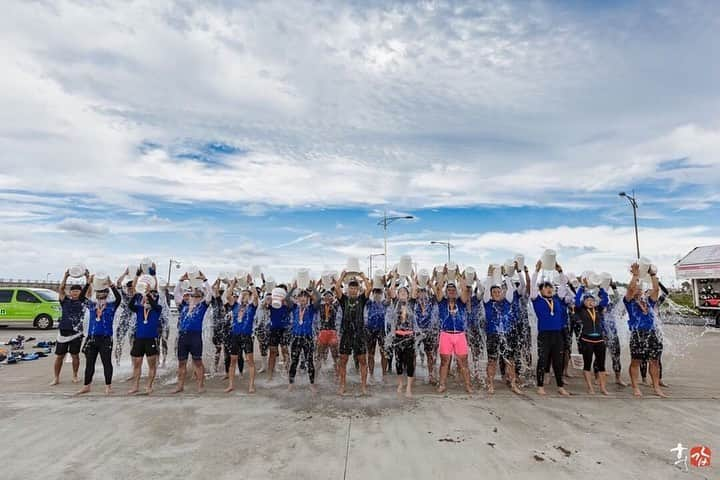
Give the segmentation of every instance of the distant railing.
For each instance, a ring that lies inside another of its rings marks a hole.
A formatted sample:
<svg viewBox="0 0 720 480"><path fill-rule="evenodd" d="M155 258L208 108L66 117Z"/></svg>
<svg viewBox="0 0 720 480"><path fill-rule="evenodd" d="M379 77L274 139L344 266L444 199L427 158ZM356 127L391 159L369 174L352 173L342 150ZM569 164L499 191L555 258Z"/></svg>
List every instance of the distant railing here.
<svg viewBox="0 0 720 480"><path fill-rule="evenodd" d="M56 290L60 286L60 281L54 281L19 279L14 279L0 278L0 287L16 287L39 288L45 288L52 289Z"/></svg>

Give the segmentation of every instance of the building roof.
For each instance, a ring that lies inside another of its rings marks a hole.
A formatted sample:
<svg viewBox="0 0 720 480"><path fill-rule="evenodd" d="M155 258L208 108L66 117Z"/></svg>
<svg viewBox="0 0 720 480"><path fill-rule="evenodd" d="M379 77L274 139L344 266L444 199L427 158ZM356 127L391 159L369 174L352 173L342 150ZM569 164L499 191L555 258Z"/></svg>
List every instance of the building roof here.
<svg viewBox="0 0 720 480"><path fill-rule="evenodd" d="M720 278L720 245L710 245L697 247L675 263L676 277L679 279L688 278Z"/></svg>

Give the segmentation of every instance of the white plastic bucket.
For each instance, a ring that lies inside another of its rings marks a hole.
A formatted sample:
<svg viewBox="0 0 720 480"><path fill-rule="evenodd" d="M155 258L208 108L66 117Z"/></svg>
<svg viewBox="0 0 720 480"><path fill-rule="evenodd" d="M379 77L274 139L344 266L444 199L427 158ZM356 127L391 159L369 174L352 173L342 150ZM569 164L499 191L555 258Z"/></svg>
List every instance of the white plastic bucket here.
<svg viewBox="0 0 720 480"><path fill-rule="evenodd" d="M641 257L638 261L639 267L639 275L641 279L646 280L650 278L649 271L652 264L651 260L646 257Z"/></svg>
<svg viewBox="0 0 720 480"><path fill-rule="evenodd" d="M303 268L297 270L297 284L298 288L304 290L308 288L310 283L310 275L308 269Z"/></svg>
<svg viewBox="0 0 720 480"><path fill-rule="evenodd" d="M276 283L274 279L275 278L269 275L265 277L265 287L266 291L270 291L271 292L276 287Z"/></svg>
<svg viewBox="0 0 720 480"><path fill-rule="evenodd" d="M501 272L502 266L499 264L492 264L491 267L490 280L491 278L491 285L498 285L502 284L502 270Z"/></svg>
<svg viewBox="0 0 720 480"><path fill-rule="evenodd" d="M567 277L569 282L575 289L579 288L580 284L580 280L578 278L574 273L571 272L567 274Z"/></svg>
<svg viewBox="0 0 720 480"><path fill-rule="evenodd" d="M260 279L262 275L262 269L260 265L253 265L251 268L251 274L254 280L255 279Z"/></svg>
<svg viewBox="0 0 720 480"><path fill-rule="evenodd" d="M603 279L600 275L594 272L590 272L589 276L588 277L588 283L590 287L599 287Z"/></svg>
<svg viewBox="0 0 720 480"><path fill-rule="evenodd" d="M464 277L468 285L472 284L475 280L477 276L476 272L474 268L470 266L467 266L464 271Z"/></svg>
<svg viewBox="0 0 720 480"><path fill-rule="evenodd" d="M149 257L145 257L141 260L140 264L140 268L141 268L143 273L148 274L153 262Z"/></svg>
<svg viewBox="0 0 720 480"><path fill-rule="evenodd" d="M381 288L385 286L384 271L381 269L376 269L374 273L373 280L373 287L376 288Z"/></svg>
<svg viewBox="0 0 720 480"><path fill-rule="evenodd" d="M248 285L247 277L248 275L247 271L243 270L240 270L236 273L237 285L243 288L247 287Z"/></svg>
<svg viewBox="0 0 720 480"><path fill-rule="evenodd" d="M346 273L360 273L359 259L356 257L349 257L347 261L346 267L345 269Z"/></svg>
<svg viewBox="0 0 720 480"><path fill-rule="evenodd" d="M138 279L136 283L136 292L142 295L144 295L152 289L154 285L153 279L148 275L141 275Z"/></svg>
<svg viewBox="0 0 720 480"><path fill-rule="evenodd" d="M447 264L448 271L447 274L448 281L455 281L458 275L458 268L457 264L451 262Z"/></svg>
<svg viewBox="0 0 720 480"><path fill-rule="evenodd" d="M68 269L69 276L75 278L79 278L84 276L86 268L83 264L77 264L70 266Z"/></svg>
<svg viewBox="0 0 720 480"><path fill-rule="evenodd" d="M334 278L333 272L329 271L325 271L321 276L322 283L324 288L328 289L332 287L334 284Z"/></svg>
<svg viewBox="0 0 720 480"><path fill-rule="evenodd" d="M504 265L505 274L508 276L513 276L515 272L515 270L514 259L507 259L504 264L503 267Z"/></svg>
<svg viewBox="0 0 720 480"><path fill-rule="evenodd" d="M203 286L204 282L201 278L196 277L192 277L189 279L190 287L193 288L200 288Z"/></svg>
<svg viewBox="0 0 720 480"><path fill-rule="evenodd" d="M109 288L111 282L108 274L103 272L99 272L94 275L92 286L94 290L101 290Z"/></svg>
<svg viewBox="0 0 720 480"><path fill-rule="evenodd" d="M541 258L542 268L544 270L556 270L556 252L551 249L546 249L543 253Z"/></svg>
<svg viewBox="0 0 720 480"><path fill-rule="evenodd" d="M518 269L519 267L520 271L523 271L525 264L525 257L521 254L517 254L518 255L515 255L514 260L518 265Z"/></svg>
<svg viewBox="0 0 720 480"><path fill-rule="evenodd" d="M412 275L412 260L411 256L407 255L402 255L398 264L398 272L399 276L404 277L408 277Z"/></svg>
<svg viewBox="0 0 720 480"><path fill-rule="evenodd" d="M274 308L280 308L285 297L287 292L281 288L273 288L271 295L271 303Z"/></svg>
<svg viewBox="0 0 720 480"><path fill-rule="evenodd" d="M599 274L601 278L600 284L600 288L601 288L607 291L610 286L610 284L612 281L612 275L607 272L603 272Z"/></svg>
<svg viewBox="0 0 720 480"><path fill-rule="evenodd" d="M418 287L424 287L428 285L430 277L430 272L426 269L420 269L418 273Z"/></svg>

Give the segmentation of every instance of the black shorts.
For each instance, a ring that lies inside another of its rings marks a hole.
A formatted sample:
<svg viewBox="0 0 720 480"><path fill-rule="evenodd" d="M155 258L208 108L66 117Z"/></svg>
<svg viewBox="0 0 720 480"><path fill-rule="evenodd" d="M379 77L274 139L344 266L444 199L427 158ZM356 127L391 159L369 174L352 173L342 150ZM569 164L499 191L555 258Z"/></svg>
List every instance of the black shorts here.
<svg viewBox="0 0 720 480"><path fill-rule="evenodd" d="M130 353L131 357L141 358L144 356L150 357L158 355L159 352L158 347L158 342L156 338L135 338L132 345Z"/></svg>
<svg viewBox="0 0 720 480"><path fill-rule="evenodd" d="M196 331L190 332L180 332L178 338L178 361L186 361L190 354L194 360L201 360L203 351L202 332Z"/></svg>
<svg viewBox="0 0 720 480"><path fill-rule="evenodd" d="M501 357L507 361L514 361L519 347L518 331L511 331L504 333L499 333L487 334L487 355L489 361L494 361Z"/></svg>
<svg viewBox="0 0 720 480"><path fill-rule="evenodd" d="M99 354L104 351L108 354L112 352L113 342L112 336L88 336L85 341L82 351L85 355Z"/></svg>
<svg viewBox="0 0 720 480"><path fill-rule="evenodd" d="M77 355L81 352L83 337L82 335L68 342L63 343L57 342L55 351L56 355L64 355L68 353L72 355ZM68 334L63 336L69 336Z"/></svg>
<svg viewBox="0 0 720 480"><path fill-rule="evenodd" d="M630 337L629 346L632 360L657 360L661 355L663 348L663 344L656 331L657 330L635 330L630 332Z"/></svg>
<svg viewBox="0 0 720 480"><path fill-rule="evenodd" d="M253 354L254 348L254 339L252 335L236 335L232 334L230 338L230 346L229 350L230 354L234 356L239 355L242 353L247 354Z"/></svg>
<svg viewBox="0 0 720 480"><path fill-rule="evenodd" d="M369 351L375 351L376 345L380 345L381 350L385 350L385 339L386 335L384 329L380 329L374 330L366 329L366 338Z"/></svg>
<svg viewBox="0 0 720 480"><path fill-rule="evenodd" d="M218 347L224 344L227 339L229 332L227 325L220 324L213 327L213 332L212 341L215 346Z"/></svg>
<svg viewBox="0 0 720 480"><path fill-rule="evenodd" d="M287 346L290 342L290 329L288 328L273 329L271 328L268 335L268 342L270 347Z"/></svg>
<svg viewBox="0 0 720 480"><path fill-rule="evenodd" d="M351 330L343 330L340 341L339 352L342 355L362 355L367 353L367 340L364 330L355 331Z"/></svg>

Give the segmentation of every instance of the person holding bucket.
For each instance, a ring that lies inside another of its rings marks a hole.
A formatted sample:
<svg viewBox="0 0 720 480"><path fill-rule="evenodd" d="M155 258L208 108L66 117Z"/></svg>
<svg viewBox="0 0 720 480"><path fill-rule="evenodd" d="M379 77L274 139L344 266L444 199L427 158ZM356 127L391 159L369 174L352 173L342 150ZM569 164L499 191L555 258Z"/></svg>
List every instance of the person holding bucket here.
<svg viewBox="0 0 720 480"><path fill-rule="evenodd" d="M84 385L77 393L78 395L90 392L98 354L102 360L105 383L105 394L109 395L112 391L113 364L112 360L113 344L113 324L116 311L120 303L120 293L115 286L107 279L100 278L97 282L94 275L89 278L89 287L86 293L88 297L87 306L89 311L88 330L88 335L85 341L83 349L86 359ZM94 286L100 287L95 291L94 298L92 294ZM108 298L111 290L113 298Z"/></svg>
<svg viewBox="0 0 720 480"><path fill-rule="evenodd" d="M319 332L317 342L317 349L316 368L319 372L329 350L332 357L335 374L336 378L339 374L338 367L339 354L338 347L339 342L337 330L337 325L338 305L332 292L329 288L322 291L321 302L318 310L319 320ZM321 279L319 284L324 285Z"/></svg>
<svg viewBox="0 0 720 480"><path fill-rule="evenodd" d="M309 288L299 290L297 302L293 304L291 311L292 324L290 349L291 361L288 378L288 390L292 390L294 383L300 356L304 357L312 392L316 394L314 357L315 345L315 333L316 329L315 318L320 305L320 295L314 287L314 283L310 281Z"/></svg>
<svg viewBox="0 0 720 480"><path fill-rule="evenodd" d="M437 306L434 300L435 297L429 293L427 286L417 287L417 297L415 303L415 315L421 344L427 360L427 366L428 374L427 381L432 384L436 384L435 370L437 355L439 329L437 321L438 317L437 312ZM417 285L417 278L414 284Z"/></svg>
<svg viewBox="0 0 720 480"><path fill-rule="evenodd" d="M367 378L368 374L367 359L367 342L364 323L364 308L373 286L371 281L362 273L348 282L347 295L343 290L343 280L347 272L343 271L336 281L335 288L336 296L341 307L342 313L341 330L342 330L339 349L340 357L338 394L343 396L346 392L346 385L347 365L350 355L354 354L358 361L361 378L361 388L363 396L367 394ZM364 283L363 293L360 293L360 284L358 277Z"/></svg>
<svg viewBox="0 0 720 480"><path fill-rule="evenodd" d="M594 394L594 389L592 383L592 376L593 357L595 357L595 365L601 392L605 395L609 395L606 386L607 377L605 369L606 345L604 334L605 328L605 310L609 303L608 293L603 288L599 289L600 302L596 303L595 297L587 291L588 285L588 279L583 277L583 284L577 290L575 300L575 315L581 326L579 340L582 345L581 352L583 356L583 373L588 393Z"/></svg>
<svg viewBox="0 0 720 480"><path fill-rule="evenodd" d="M390 287L389 292L391 303L387 311L386 319L389 332L387 344L388 349L393 348L398 381L397 394L402 394L404 389L405 398L413 397L412 389L415 377L416 349L415 351L416 335L418 328L415 313L415 305L416 289L412 278L410 287L403 285L395 289L394 284ZM404 385L404 376L407 376L407 386Z"/></svg>
<svg viewBox="0 0 720 480"><path fill-rule="evenodd" d="M229 347L230 362L228 370L228 386L224 391L228 393L234 391L235 377L235 369L239 363L239 358L244 354L249 374L248 393L255 393L255 379L256 373L254 359L254 342L253 331L255 318L259 302L258 291L251 286L239 292L236 289L237 280L233 278L227 290L230 294L225 305L225 310L229 313L231 321Z"/></svg>
<svg viewBox="0 0 720 480"><path fill-rule="evenodd" d="M569 392L564 387L563 375L564 349L564 333L568 320L568 306L573 301L569 293L567 277L563 273L561 266L554 261L554 268L559 274L557 294L552 282L545 280L540 283L537 282L538 275L543 267L543 260L538 260L535 271L531 280L531 291L530 298L537 318L538 338L538 358L536 371L537 393L543 396L547 394L544 388L544 379L547 365L552 367L559 393L564 396L570 396Z"/></svg>
<svg viewBox="0 0 720 480"><path fill-rule="evenodd" d="M632 276L625 296L623 300L628 313L628 324L630 331L630 341L631 363L629 371L634 395L638 397L642 396L639 386L640 364L642 360L649 360L649 371L655 394L661 397L668 397L661 389L660 383L658 359L663 349L662 341L657 331L655 308L659 299L660 289L655 268L651 265L648 271L652 286L651 290L644 292L640 286L640 266L634 262L631 267Z"/></svg>
<svg viewBox="0 0 720 480"><path fill-rule="evenodd" d="M159 295L157 278L153 274L153 284L150 290L143 295L138 293L133 298L129 306L130 310L135 313L135 331L130 354L132 359L133 373L131 379L133 383L131 388L127 393L131 395L138 392L143 358L147 357L148 371L148 378L145 392L151 395L156 376L159 354L159 347L162 330L162 315L163 309ZM136 290L141 271L139 269L132 286L133 292Z"/></svg>
<svg viewBox="0 0 720 480"><path fill-rule="evenodd" d="M370 379L374 377L375 356L376 348L379 347L381 359L382 374L383 382L388 371L388 356L385 348L386 332L386 321L385 316L386 310L390 304L389 299L385 297L383 284L374 282L371 295L366 304L365 310L366 320L368 355L368 368ZM394 283L396 277L393 275L392 280Z"/></svg>
<svg viewBox="0 0 720 480"><path fill-rule="evenodd" d="M54 364L54 379L50 385L53 386L59 384L60 374L65 356L69 353L72 359L73 383L79 383L78 375L80 363L79 354L82 346L83 330L83 321L85 313L90 274L88 270L84 269L85 285L83 286L75 279L69 289L69 296L66 290L67 282L70 277L70 270L66 270L58 290L61 313L59 324L59 330L55 352L56 356ZM80 275L82 270L73 273Z"/></svg>
<svg viewBox="0 0 720 480"><path fill-rule="evenodd" d="M456 286L454 279L446 282L448 274L448 267L446 263L442 273L436 272L435 297L437 302L440 326L439 351L441 361L438 393L443 393L447 390L446 383L451 360L454 354L461 372L467 393L473 393L468 366L468 346L466 332L466 306L469 299L465 280L461 277Z"/></svg>

